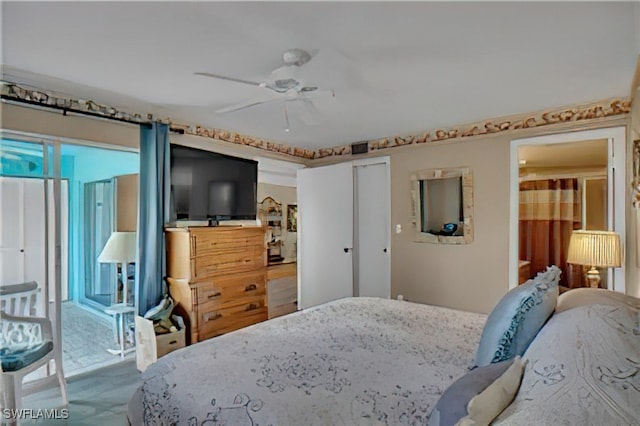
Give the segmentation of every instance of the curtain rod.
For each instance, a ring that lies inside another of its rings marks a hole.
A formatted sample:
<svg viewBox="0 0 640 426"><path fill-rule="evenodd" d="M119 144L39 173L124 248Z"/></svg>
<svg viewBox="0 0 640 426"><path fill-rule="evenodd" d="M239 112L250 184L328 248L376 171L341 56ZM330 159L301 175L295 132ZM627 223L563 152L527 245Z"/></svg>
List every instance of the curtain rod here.
<svg viewBox="0 0 640 426"><path fill-rule="evenodd" d="M51 109L61 111L63 115L72 114L84 115L96 118L111 120L131 124L150 127L152 122L148 121L136 121L124 118L105 115L89 111L82 111L55 105L44 104L40 102L31 100L17 98L5 95L0 95L0 99L6 102L13 103L20 103L35 106L46 109Z"/></svg>

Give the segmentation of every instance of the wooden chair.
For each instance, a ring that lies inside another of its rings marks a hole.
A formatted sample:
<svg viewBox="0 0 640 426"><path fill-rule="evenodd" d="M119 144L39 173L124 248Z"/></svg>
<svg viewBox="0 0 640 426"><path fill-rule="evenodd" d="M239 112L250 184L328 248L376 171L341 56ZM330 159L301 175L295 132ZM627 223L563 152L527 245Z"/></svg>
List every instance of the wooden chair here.
<svg viewBox="0 0 640 426"><path fill-rule="evenodd" d="M50 360L54 360L56 373L60 386L64 406L68 403L67 389L62 366L61 351L54 346L60 342L54 342L51 321L47 318L35 317L36 309L36 302L39 291L37 283L32 281L28 283L4 286L0 286L0 383L3 396L2 408L15 409L20 409L22 394L22 384L24 376L47 364Z"/></svg>

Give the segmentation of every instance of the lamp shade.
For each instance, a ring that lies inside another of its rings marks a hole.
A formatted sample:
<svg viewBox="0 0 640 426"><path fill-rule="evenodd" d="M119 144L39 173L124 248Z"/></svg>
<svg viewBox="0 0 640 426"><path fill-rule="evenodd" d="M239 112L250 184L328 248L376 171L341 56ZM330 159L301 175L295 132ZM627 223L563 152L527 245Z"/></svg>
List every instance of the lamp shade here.
<svg viewBox="0 0 640 426"><path fill-rule="evenodd" d="M619 235L611 231L579 230L575 230L571 235L569 245L567 260L568 263L599 267L617 267L621 266L621 248Z"/></svg>
<svg viewBox="0 0 640 426"><path fill-rule="evenodd" d="M114 232L110 236L98 258L98 261L102 263L127 263L135 261L136 249L136 232Z"/></svg>

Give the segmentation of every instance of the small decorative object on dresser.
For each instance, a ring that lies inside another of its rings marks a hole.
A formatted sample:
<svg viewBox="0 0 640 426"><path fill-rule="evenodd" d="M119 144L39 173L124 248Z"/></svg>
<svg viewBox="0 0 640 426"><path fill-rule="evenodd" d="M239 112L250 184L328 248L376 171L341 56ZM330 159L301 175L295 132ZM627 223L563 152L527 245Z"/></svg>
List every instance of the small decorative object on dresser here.
<svg viewBox="0 0 640 426"><path fill-rule="evenodd" d="M266 268L265 227L195 227L193 228L167 228L165 232L167 255L167 280L171 296L178 304L176 312L187 320L188 342L193 343L229 332L267 319L266 294Z"/></svg>

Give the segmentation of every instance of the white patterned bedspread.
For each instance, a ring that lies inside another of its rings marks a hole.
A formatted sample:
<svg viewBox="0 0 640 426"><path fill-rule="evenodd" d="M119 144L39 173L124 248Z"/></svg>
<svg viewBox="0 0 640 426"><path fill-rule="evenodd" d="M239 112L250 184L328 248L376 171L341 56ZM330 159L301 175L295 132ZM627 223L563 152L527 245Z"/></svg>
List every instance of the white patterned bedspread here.
<svg viewBox="0 0 640 426"><path fill-rule="evenodd" d="M617 305L605 305L599 304L577 307L554 315L538 334L523 356L528 361L519 391L514 401L492 424L500 425L539 426L572 425L617 426L640 425L640 331L640 309L624 302Z"/></svg>
<svg viewBox="0 0 640 426"><path fill-rule="evenodd" d="M137 390L129 404L128 417L133 425L292 425L425 424L431 410L444 390L456 379L465 374L472 362L486 316L432 306L375 298L347 298L271 320L181 349L162 358L143 373L143 385Z"/></svg>

